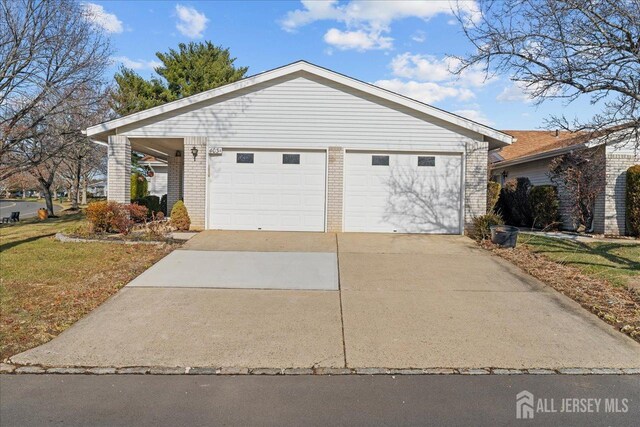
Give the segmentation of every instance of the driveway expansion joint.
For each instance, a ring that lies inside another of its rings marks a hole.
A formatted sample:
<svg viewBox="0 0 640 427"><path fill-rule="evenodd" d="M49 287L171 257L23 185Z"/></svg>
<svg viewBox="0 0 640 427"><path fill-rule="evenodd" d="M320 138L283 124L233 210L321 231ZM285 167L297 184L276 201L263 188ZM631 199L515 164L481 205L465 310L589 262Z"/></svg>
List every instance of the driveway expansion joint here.
<svg viewBox="0 0 640 427"><path fill-rule="evenodd" d="M324 367L294 368L258 368L236 367L185 367L167 366L145 367L140 366L128 367L80 367L70 366L52 367L33 365L16 365L9 363L0 363L0 374L45 374L68 375L76 374L93 375L211 375L219 376L256 375L274 376L279 375L315 375L319 376L346 375L391 375L395 376L414 375L568 375L640 375L640 368L580 368L576 367L552 369L546 368L496 368L492 367L480 368L381 368L371 367L349 368Z"/></svg>

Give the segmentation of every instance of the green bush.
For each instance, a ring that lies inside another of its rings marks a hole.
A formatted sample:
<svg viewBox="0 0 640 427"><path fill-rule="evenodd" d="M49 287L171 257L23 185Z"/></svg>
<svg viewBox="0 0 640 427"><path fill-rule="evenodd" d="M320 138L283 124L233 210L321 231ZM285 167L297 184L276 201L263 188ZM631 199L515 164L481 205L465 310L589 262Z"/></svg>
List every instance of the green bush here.
<svg viewBox="0 0 640 427"><path fill-rule="evenodd" d="M505 184L500 193L496 211L501 214L506 224L514 226L518 226L530 227L532 224L532 214L529 199L529 195L532 185L529 179L525 177L520 177L515 180L510 180Z"/></svg>
<svg viewBox="0 0 640 427"><path fill-rule="evenodd" d="M136 172L131 175L130 196L131 201L143 198L147 195L148 187L148 182L144 176L140 172Z"/></svg>
<svg viewBox="0 0 640 427"><path fill-rule="evenodd" d="M556 187L552 185L543 185L539 186L534 186L529 193L529 199L533 220L533 226L537 228L544 229L557 226L559 221L559 204L558 193Z"/></svg>
<svg viewBox="0 0 640 427"><path fill-rule="evenodd" d="M168 216L167 213L167 194L163 194L160 201L160 210L164 215L165 217Z"/></svg>
<svg viewBox="0 0 640 427"><path fill-rule="evenodd" d="M491 234L490 227L494 225L503 225L504 223L503 218L499 214L493 213L489 213L478 217L473 218L473 227L468 236L478 241L486 240L490 238Z"/></svg>
<svg viewBox="0 0 640 427"><path fill-rule="evenodd" d="M628 233L634 236L640 236L640 165L634 165L629 168L626 173L626 218Z"/></svg>
<svg viewBox="0 0 640 427"><path fill-rule="evenodd" d="M162 212L160 201L160 199L158 196L150 195L134 200L133 202L146 207L149 212L149 217L153 213Z"/></svg>
<svg viewBox="0 0 640 427"><path fill-rule="evenodd" d="M487 185L487 207L486 209L487 213L492 213L494 212L500 195L501 187L500 183L492 181L489 181Z"/></svg>
<svg viewBox="0 0 640 427"><path fill-rule="evenodd" d="M180 200L175 203L171 211L170 219L172 224L177 230L182 231L188 231L190 226L190 218L187 211L186 207L183 202Z"/></svg>

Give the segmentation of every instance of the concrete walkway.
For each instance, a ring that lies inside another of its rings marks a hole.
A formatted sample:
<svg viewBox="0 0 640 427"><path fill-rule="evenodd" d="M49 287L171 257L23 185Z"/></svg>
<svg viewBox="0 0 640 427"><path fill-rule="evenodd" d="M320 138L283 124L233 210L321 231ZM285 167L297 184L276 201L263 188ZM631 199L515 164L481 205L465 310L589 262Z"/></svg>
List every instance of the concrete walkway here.
<svg viewBox="0 0 640 427"><path fill-rule="evenodd" d="M566 240L584 243L595 243L597 242L623 244L640 244L640 239L628 238L618 238L596 237L592 237L588 235L584 235L557 231L534 231L526 229L520 229L520 233L524 235L537 236Z"/></svg>
<svg viewBox="0 0 640 427"><path fill-rule="evenodd" d="M128 287L51 342L11 358L14 363L54 366L178 366L306 368L312 367L449 368L499 367L504 368L640 368L640 345L562 295L503 260L477 247L471 240L461 236L428 236L381 234L254 233L206 232L193 237L191 250L206 251L207 244L224 251L276 249L283 256L292 248L297 255L308 241L316 253L338 252L340 291L153 288ZM327 250L333 240L333 250Z"/></svg>

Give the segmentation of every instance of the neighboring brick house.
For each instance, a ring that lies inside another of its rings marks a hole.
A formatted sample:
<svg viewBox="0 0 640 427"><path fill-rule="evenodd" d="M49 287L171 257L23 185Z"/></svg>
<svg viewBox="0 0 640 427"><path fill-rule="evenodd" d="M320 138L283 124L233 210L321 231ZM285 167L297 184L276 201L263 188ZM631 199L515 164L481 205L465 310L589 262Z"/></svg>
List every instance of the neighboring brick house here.
<svg viewBox="0 0 640 427"><path fill-rule="evenodd" d="M605 164L605 189L596 202L594 210L593 232L611 235L626 235L626 210L625 206L626 172L629 167L635 164L640 164L640 155L637 141L632 138L620 140L611 136L604 140L600 138L592 138L586 133L573 133L564 131L528 130L504 130L516 139L514 143L501 149L490 151L489 156L491 179L503 184L507 180L523 177L528 177L533 185L552 184L549 175L549 165L552 159L572 151L581 150L594 150ZM569 213L570 209L563 189L559 187L560 211L563 229L574 230L576 225Z"/></svg>
<svg viewBox="0 0 640 427"><path fill-rule="evenodd" d="M276 230L291 231L358 231L461 234L472 222L472 217L486 213L487 152L511 144L512 137L502 132L406 97L305 62L300 61L208 91L88 128L89 139L109 144L109 199L128 203L131 150L153 156L167 164L167 201L169 209L178 199L183 199L195 229Z"/></svg>

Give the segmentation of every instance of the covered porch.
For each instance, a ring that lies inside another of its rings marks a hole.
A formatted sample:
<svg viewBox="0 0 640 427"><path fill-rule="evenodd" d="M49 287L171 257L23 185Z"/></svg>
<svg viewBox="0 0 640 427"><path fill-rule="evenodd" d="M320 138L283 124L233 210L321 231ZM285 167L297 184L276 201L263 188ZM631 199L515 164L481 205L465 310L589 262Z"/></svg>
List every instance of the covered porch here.
<svg viewBox="0 0 640 427"><path fill-rule="evenodd" d="M183 200L190 216L193 229L205 229L205 203L207 142L206 137L143 137L119 135L109 135L108 140L108 199L122 203L130 203L131 173L131 151L151 156L167 162L167 210L169 215L174 204L179 200Z"/></svg>

